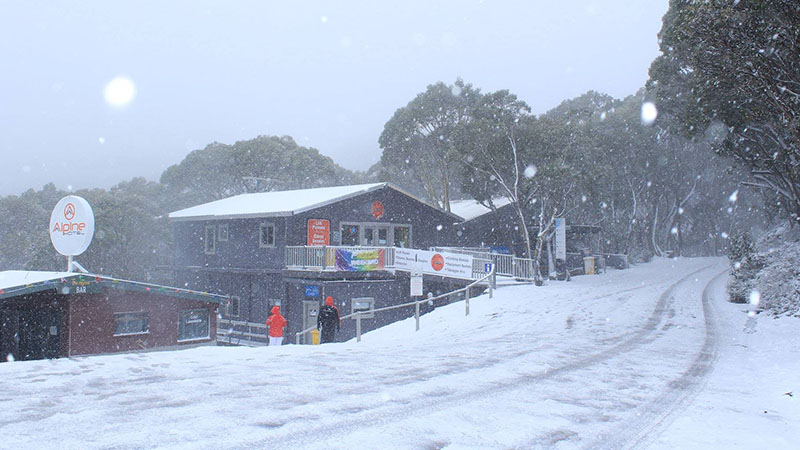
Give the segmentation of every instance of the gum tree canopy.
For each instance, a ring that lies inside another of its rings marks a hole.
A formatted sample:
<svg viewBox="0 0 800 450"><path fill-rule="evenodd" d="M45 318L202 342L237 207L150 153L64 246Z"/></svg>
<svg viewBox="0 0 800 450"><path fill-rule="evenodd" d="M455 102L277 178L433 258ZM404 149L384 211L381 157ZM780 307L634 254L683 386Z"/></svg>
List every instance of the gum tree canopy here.
<svg viewBox="0 0 800 450"><path fill-rule="evenodd" d="M718 152L732 156L750 168L756 185L777 194L781 200L781 206L795 223L800 219L800 4L795 0L736 1L672 0L660 34L662 55L654 61L650 69L649 90L655 93L660 113L677 116L684 132L697 136L705 134L708 140L716 143Z"/></svg>

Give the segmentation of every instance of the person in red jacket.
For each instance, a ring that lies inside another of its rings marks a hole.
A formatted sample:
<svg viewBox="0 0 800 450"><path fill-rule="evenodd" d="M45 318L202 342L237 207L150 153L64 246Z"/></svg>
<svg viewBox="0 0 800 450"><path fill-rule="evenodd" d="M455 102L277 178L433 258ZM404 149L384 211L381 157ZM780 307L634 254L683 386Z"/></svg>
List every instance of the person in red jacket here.
<svg viewBox="0 0 800 450"><path fill-rule="evenodd" d="M277 345L281 345L283 340L283 328L286 327L287 323L284 317L280 313L280 307L276 305L271 309L271 314L266 321L266 325L268 329L269 343L270 346Z"/></svg>

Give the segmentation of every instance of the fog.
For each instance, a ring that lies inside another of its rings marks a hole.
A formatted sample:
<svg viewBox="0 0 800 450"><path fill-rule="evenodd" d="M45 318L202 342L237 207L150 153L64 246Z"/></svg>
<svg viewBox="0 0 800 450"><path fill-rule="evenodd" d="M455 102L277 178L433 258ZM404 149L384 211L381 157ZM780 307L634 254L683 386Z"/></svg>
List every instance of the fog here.
<svg viewBox="0 0 800 450"><path fill-rule="evenodd" d="M6 2L0 5L0 53L3 59L0 75L0 148L6 172L0 180L0 195L14 194L53 181L61 189L106 187L138 175L156 180L167 166L180 162L187 153L215 141L227 144L261 135L291 135L300 145L314 147L348 169L365 170L381 158L377 139L392 113L437 80L451 83L459 77L485 91L508 89L541 113L592 88L619 98L633 93L647 81L649 64L658 54L657 36L668 1L638 1L576 1L436 2L409 1L393 6L368 2L283 4L278 2L97 2L36 4ZM114 88L108 84L119 76L133 84Z"/></svg>

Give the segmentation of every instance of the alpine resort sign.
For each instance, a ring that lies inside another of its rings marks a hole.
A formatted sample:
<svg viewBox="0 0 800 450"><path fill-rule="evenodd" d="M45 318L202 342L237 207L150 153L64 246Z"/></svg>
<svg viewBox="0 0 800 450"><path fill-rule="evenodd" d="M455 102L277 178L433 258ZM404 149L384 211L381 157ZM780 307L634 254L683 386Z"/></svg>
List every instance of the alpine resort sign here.
<svg viewBox="0 0 800 450"><path fill-rule="evenodd" d="M51 241L56 251L65 256L74 256L82 254L89 246L93 238L95 223L92 208L86 200L77 196L71 195L63 198L57 203L51 215L49 229Z"/></svg>

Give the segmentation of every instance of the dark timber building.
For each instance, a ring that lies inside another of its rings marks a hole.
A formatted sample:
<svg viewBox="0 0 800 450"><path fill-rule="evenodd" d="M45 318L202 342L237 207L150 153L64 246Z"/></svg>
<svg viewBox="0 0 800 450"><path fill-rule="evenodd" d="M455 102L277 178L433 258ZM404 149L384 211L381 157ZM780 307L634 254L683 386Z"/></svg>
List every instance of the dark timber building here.
<svg viewBox="0 0 800 450"><path fill-rule="evenodd" d="M453 245L454 226L463 219L455 215L444 212L387 183L360 185L261 193L244 194L174 212L169 215L174 234L175 252L171 275L178 285L232 296L230 304L222 310L224 319L262 324L273 305L279 305L287 319L290 334L315 325L317 309L326 296L333 296L342 314L350 313L352 298L374 297L376 308L409 300L409 274L387 270L393 258L392 248L424 248ZM426 276L426 291L444 291L467 282ZM377 316L364 326L369 329L394 321L397 317ZM353 324L345 320L337 340L349 338L354 334Z"/></svg>
<svg viewBox="0 0 800 450"><path fill-rule="evenodd" d="M223 297L176 288L116 279L97 275L61 272L0 271L0 360L24 360L117 352L209 343L216 339L217 308Z"/></svg>

